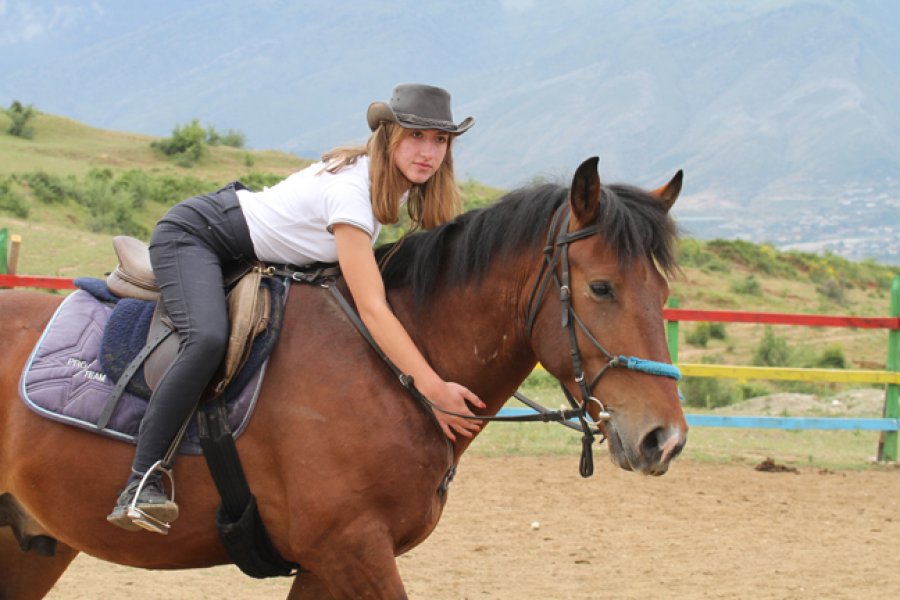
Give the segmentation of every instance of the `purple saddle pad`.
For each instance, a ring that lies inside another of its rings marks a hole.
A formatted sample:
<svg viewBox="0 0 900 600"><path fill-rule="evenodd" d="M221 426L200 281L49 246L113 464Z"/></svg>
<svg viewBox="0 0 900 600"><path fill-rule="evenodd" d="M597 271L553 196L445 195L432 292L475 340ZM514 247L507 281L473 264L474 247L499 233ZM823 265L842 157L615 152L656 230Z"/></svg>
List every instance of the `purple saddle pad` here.
<svg viewBox="0 0 900 600"><path fill-rule="evenodd" d="M19 386L20 396L29 408L47 418L134 444L140 423L148 404L146 399L127 392L122 395L107 426L101 430L96 424L115 384L103 371L98 360L103 332L114 305L99 300L85 290L77 290L64 299L36 345L22 373ZM253 411L266 367L264 363L228 405L228 422L235 438L245 429ZM202 453L193 421L179 450L186 455Z"/></svg>

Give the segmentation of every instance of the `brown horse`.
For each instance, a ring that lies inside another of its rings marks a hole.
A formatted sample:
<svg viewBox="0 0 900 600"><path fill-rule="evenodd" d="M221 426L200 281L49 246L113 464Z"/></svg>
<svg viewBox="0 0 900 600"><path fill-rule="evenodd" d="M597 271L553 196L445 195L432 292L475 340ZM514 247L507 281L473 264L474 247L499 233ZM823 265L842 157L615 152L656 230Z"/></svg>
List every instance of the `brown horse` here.
<svg viewBox="0 0 900 600"><path fill-rule="evenodd" d="M438 229L410 236L390 258L385 274L391 304L437 372L474 390L489 405L485 414L497 413L539 361L577 397L588 381L591 414L610 441L611 459L622 468L660 476L685 444L687 429L674 380L638 371L610 368L610 351L668 363L662 312L674 263L675 226L668 213L681 188L681 175L650 193L627 186L601 186L596 159L589 159L577 171L570 189L551 184L514 191L493 206L467 213ZM300 564L289 598L406 598L394 558L424 540L436 526L443 508L442 482L468 446L469 439L450 445L425 411L408 396L395 377L360 336L327 289L294 284L286 308L286 326L271 360L255 415L236 445L274 545L285 559ZM168 536L124 532L104 520L128 469L134 449L128 444L40 418L18 398L17 382L26 360L61 299L40 292L0 291L0 338L6 353L0 373L0 599L43 598L79 551L123 565L156 569L188 569L229 563L213 523L219 500L203 459L195 456L179 456L175 472L182 515ZM580 347L584 378L572 361L571 340ZM585 327L561 328L561 315L571 313ZM45 555L56 539L55 555Z"/></svg>

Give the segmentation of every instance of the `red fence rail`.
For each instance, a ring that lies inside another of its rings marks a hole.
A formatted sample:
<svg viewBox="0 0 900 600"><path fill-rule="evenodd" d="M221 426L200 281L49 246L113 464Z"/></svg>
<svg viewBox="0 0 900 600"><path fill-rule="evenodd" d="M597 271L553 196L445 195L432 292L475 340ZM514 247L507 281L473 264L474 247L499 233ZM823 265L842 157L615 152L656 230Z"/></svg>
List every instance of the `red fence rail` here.
<svg viewBox="0 0 900 600"><path fill-rule="evenodd" d="M668 321L687 321L772 324L823 327L843 327L873 329L900 329L900 317L864 317L856 316L793 314L779 313L714 310L700 310L665 308L663 317Z"/></svg>
<svg viewBox="0 0 900 600"><path fill-rule="evenodd" d="M24 276L18 275L0 274L0 288L27 287L56 290L76 289L72 278L45 276Z"/></svg>

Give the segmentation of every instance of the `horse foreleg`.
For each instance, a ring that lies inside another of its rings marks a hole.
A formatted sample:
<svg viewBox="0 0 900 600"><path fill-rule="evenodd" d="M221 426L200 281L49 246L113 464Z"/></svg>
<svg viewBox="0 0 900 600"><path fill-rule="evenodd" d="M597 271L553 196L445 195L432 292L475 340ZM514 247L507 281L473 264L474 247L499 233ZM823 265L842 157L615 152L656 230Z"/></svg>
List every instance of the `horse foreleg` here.
<svg viewBox="0 0 900 600"><path fill-rule="evenodd" d="M76 550L59 543L55 544L55 553L51 556L43 555L34 550L24 551L20 548L19 542L10 527L0 527L0 600L29 600L43 598L57 581L77 554Z"/></svg>
<svg viewBox="0 0 900 600"><path fill-rule="evenodd" d="M288 596L289 600L404 600L408 598L404 588L393 552L393 543L383 531L381 523L356 523L351 527L347 527L342 534L336 533L320 543L314 562L307 563L312 573L303 573L297 576Z"/></svg>
<svg viewBox="0 0 900 600"><path fill-rule="evenodd" d="M287 600L333 600L332 596L327 590L324 584L312 572L304 572L296 576L287 598Z"/></svg>
<svg viewBox="0 0 900 600"><path fill-rule="evenodd" d="M339 600L350 599L407 600L407 596L393 558L391 557L392 568L384 568L378 571L374 577L366 577L353 565L337 565L327 575L329 581L327 585L313 573L305 572L296 576L288 596L288 600Z"/></svg>

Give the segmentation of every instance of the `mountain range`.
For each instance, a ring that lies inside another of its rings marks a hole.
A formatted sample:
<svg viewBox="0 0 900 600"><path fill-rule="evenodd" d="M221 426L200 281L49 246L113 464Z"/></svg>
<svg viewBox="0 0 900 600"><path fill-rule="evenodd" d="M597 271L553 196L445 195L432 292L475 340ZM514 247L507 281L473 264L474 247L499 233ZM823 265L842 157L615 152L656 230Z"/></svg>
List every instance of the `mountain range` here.
<svg viewBox="0 0 900 600"><path fill-rule="evenodd" d="M14 100L104 128L168 136L174 126L196 118L221 130L241 130L253 148L275 148L313 158L334 145L366 139L365 110L371 101L387 99L394 84L418 80L450 89L457 121L472 114L478 123L454 148L458 175L507 189L537 179L564 180L585 157L599 155L601 178L656 187L684 168L685 192L674 211L686 230L699 237L734 237L900 263L900 4L889 0L838 1L586 0L460 0L454 1L368 0L322 3L276 0L158 1L146 4L109 0L0 0L0 105Z"/></svg>

